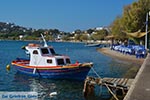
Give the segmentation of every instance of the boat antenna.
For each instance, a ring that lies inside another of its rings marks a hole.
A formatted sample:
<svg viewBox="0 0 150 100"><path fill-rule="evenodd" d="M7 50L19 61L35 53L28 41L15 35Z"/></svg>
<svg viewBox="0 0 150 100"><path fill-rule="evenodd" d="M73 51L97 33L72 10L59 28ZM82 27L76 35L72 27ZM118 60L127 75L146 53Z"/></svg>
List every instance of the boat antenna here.
<svg viewBox="0 0 150 100"><path fill-rule="evenodd" d="M44 42L44 47L48 47L47 43L42 33L41 32L41 36Z"/></svg>

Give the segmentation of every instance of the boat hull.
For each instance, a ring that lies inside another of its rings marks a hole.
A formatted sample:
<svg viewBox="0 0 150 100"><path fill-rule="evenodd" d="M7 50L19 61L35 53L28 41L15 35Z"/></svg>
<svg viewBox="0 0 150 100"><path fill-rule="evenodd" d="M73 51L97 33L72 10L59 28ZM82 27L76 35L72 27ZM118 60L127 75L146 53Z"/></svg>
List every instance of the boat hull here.
<svg viewBox="0 0 150 100"><path fill-rule="evenodd" d="M41 68L32 68L30 67L29 69L29 66L24 66L16 64L13 63L13 64L17 70L18 71L21 73L29 75L35 77L47 78L56 79L64 79L79 80L84 80L86 77L88 73L91 68L91 66L87 65L89 66L84 65L86 66L73 66L72 68L72 66L57 68L49 68L47 67L43 68L45 67Z"/></svg>
<svg viewBox="0 0 150 100"><path fill-rule="evenodd" d="M101 45L99 44L87 44L84 46L89 47L99 47Z"/></svg>

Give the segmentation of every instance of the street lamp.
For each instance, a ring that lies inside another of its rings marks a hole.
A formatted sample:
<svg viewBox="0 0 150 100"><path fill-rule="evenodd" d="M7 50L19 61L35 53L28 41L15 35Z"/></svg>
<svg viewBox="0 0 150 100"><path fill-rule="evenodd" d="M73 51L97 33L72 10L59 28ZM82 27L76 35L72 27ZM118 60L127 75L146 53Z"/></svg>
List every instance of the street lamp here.
<svg viewBox="0 0 150 100"><path fill-rule="evenodd" d="M146 15L146 29L145 42L145 49L147 49L147 43L148 31L148 16L150 16L150 10Z"/></svg>

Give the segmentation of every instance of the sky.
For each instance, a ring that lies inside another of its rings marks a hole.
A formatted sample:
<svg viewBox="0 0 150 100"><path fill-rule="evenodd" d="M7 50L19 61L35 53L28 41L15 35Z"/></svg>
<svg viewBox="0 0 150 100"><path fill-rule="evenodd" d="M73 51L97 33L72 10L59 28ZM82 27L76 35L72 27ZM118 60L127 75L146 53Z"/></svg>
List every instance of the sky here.
<svg viewBox="0 0 150 100"><path fill-rule="evenodd" d="M76 30L76 29L85 30L92 28L104 26L109 26L117 16L122 15L123 11L123 7L136 1L134 0L0 0L0 22L7 22L14 23L21 26L29 28L40 29L58 29L61 31L70 32Z"/></svg>

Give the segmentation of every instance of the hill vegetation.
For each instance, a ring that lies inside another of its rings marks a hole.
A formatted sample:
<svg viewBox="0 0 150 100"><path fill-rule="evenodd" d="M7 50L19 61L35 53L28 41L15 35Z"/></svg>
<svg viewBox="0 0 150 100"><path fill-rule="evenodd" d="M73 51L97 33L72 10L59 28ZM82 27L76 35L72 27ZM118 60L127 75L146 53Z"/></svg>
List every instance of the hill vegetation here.
<svg viewBox="0 0 150 100"><path fill-rule="evenodd" d="M58 35L59 34L68 34L64 32L61 32L57 29L48 29L50 30L46 29L37 29L37 30L35 29L22 27L22 26L15 25L14 23L10 23L0 22L0 39L4 39L2 40L6 39L13 40L19 40L23 35L23 39L26 40L35 40L39 39L41 33L46 33L46 34L50 33L48 34L51 35L46 38L52 40L52 37L54 37Z"/></svg>
<svg viewBox="0 0 150 100"><path fill-rule="evenodd" d="M59 40L68 41L72 40L79 41L96 40L103 40L106 35L107 37L108 33L107 28L97 29L95 28L82 31L79 29L78 29L71 33L70 32L66 32L60 31L57 29L37 29L27 28L20 26L13 24L15 23L10 23L0 22L0 39L5 40L5 39L8 40L37 40L41 37L40 34L43 33L46 35L46 40L56 41Z"/></svg>

